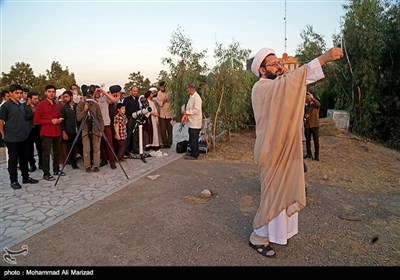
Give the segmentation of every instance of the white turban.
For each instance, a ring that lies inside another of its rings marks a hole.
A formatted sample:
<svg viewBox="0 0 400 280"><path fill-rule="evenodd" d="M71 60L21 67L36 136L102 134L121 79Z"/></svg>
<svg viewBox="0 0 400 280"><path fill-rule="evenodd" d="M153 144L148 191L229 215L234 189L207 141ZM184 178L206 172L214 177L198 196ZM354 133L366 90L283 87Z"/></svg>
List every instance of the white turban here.
<svg viewBox="0 0 400 280"><path fill-rule="evenodd" d="M56 97L58 98L67 90L64 88L60 88L62 89L56 89Z"/></svg>
<svg viewBox="0 0 400 280"><path fill-rule="evenodd" d="M258 51L258 52L255 56L251 65L251 70L258 78L259 76L259 69L261 64L265 58L267 56L271 54L275 54L275 52L273 49L267 48L262 48L262 49Z"/></svg>

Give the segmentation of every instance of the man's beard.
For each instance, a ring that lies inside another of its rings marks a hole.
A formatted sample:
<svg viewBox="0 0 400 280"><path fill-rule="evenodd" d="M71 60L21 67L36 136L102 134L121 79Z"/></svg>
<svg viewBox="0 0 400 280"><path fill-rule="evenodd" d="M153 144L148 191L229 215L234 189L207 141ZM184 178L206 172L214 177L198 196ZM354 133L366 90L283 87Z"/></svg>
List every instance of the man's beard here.
<svg viewBox="0 0 400 280"><path fill-rule="evenodd" d="M279 76L283 75L284 74L283 71L277 71L276 74L270 73L272 72L268 73L267 78L267 79L271 79L273 80Z"/></svg>

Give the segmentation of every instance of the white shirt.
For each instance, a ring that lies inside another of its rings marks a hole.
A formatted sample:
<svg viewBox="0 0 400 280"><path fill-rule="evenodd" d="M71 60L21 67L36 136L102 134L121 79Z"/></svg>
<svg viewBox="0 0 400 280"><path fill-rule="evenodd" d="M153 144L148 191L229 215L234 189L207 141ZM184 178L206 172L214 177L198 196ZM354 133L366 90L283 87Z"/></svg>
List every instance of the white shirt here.
<svg viewBox="0 0 400 280"><path fill-rule="evenodd" d="M202 125L202 100L200 96L196 91L193 95L191 95L187 103L185 112L188 117L188 127L191 128L197 129L201 129Z"/></svg>
<svg viewBox="0 0 400 280"><path fill-rule="evenodd" d="M111 101L109 101L108 97L104 95L101 95L98 100L95 99L98 103L100 107L100 110L102 114L104 123L104 126L108 126L112 123L111 122L109 114L109 103L111 103Z"/></svg>

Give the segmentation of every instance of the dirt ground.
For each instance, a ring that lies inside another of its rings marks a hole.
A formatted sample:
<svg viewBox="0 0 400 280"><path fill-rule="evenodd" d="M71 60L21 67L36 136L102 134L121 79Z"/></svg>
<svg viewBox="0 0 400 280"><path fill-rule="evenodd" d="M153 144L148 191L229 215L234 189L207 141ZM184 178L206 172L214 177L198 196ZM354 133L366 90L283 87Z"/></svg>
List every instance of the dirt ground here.
<svg viewBox="0 0 400 280"><path fill-rule="evenodd" d="M219 143L217 152L211 151L196 161L178 160L153 172L162 176L153 181L143 178L110 196L39 233L12 248L18 249L24 244L29 245L29 254L18 257L18 266L204 266L390 266L399 267L400 260L400 153L336 130L331 122L322 120L320 141L321 145L320 161L305 160L309 170L306 174L307 196L307 207L299 213L299 234L293 237L287 246L272 245L277 253L276 259L267 259L248 246L249 236L252 230L252 222L259 203L259 184L257 168L253 161L254 132L234 134L230 143ZM201 191L207 188L212 192L211 198L205 199L200 198Z"/></svg>

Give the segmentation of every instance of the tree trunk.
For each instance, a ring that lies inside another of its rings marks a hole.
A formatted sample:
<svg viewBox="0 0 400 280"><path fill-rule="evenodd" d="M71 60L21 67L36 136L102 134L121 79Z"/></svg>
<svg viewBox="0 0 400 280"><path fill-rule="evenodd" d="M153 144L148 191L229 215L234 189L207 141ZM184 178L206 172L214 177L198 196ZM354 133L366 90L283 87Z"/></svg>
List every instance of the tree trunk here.
<svg viewBox="0 0 400 280"><path fill-rule="evenodd" d="M216 132L217 124L218 114L220 110L220 109L224 94L224 85L222 85L221 92L221 96L220 98L218 107L216 111L213 126L213 149L215 153L216 151Z"/></svg>

